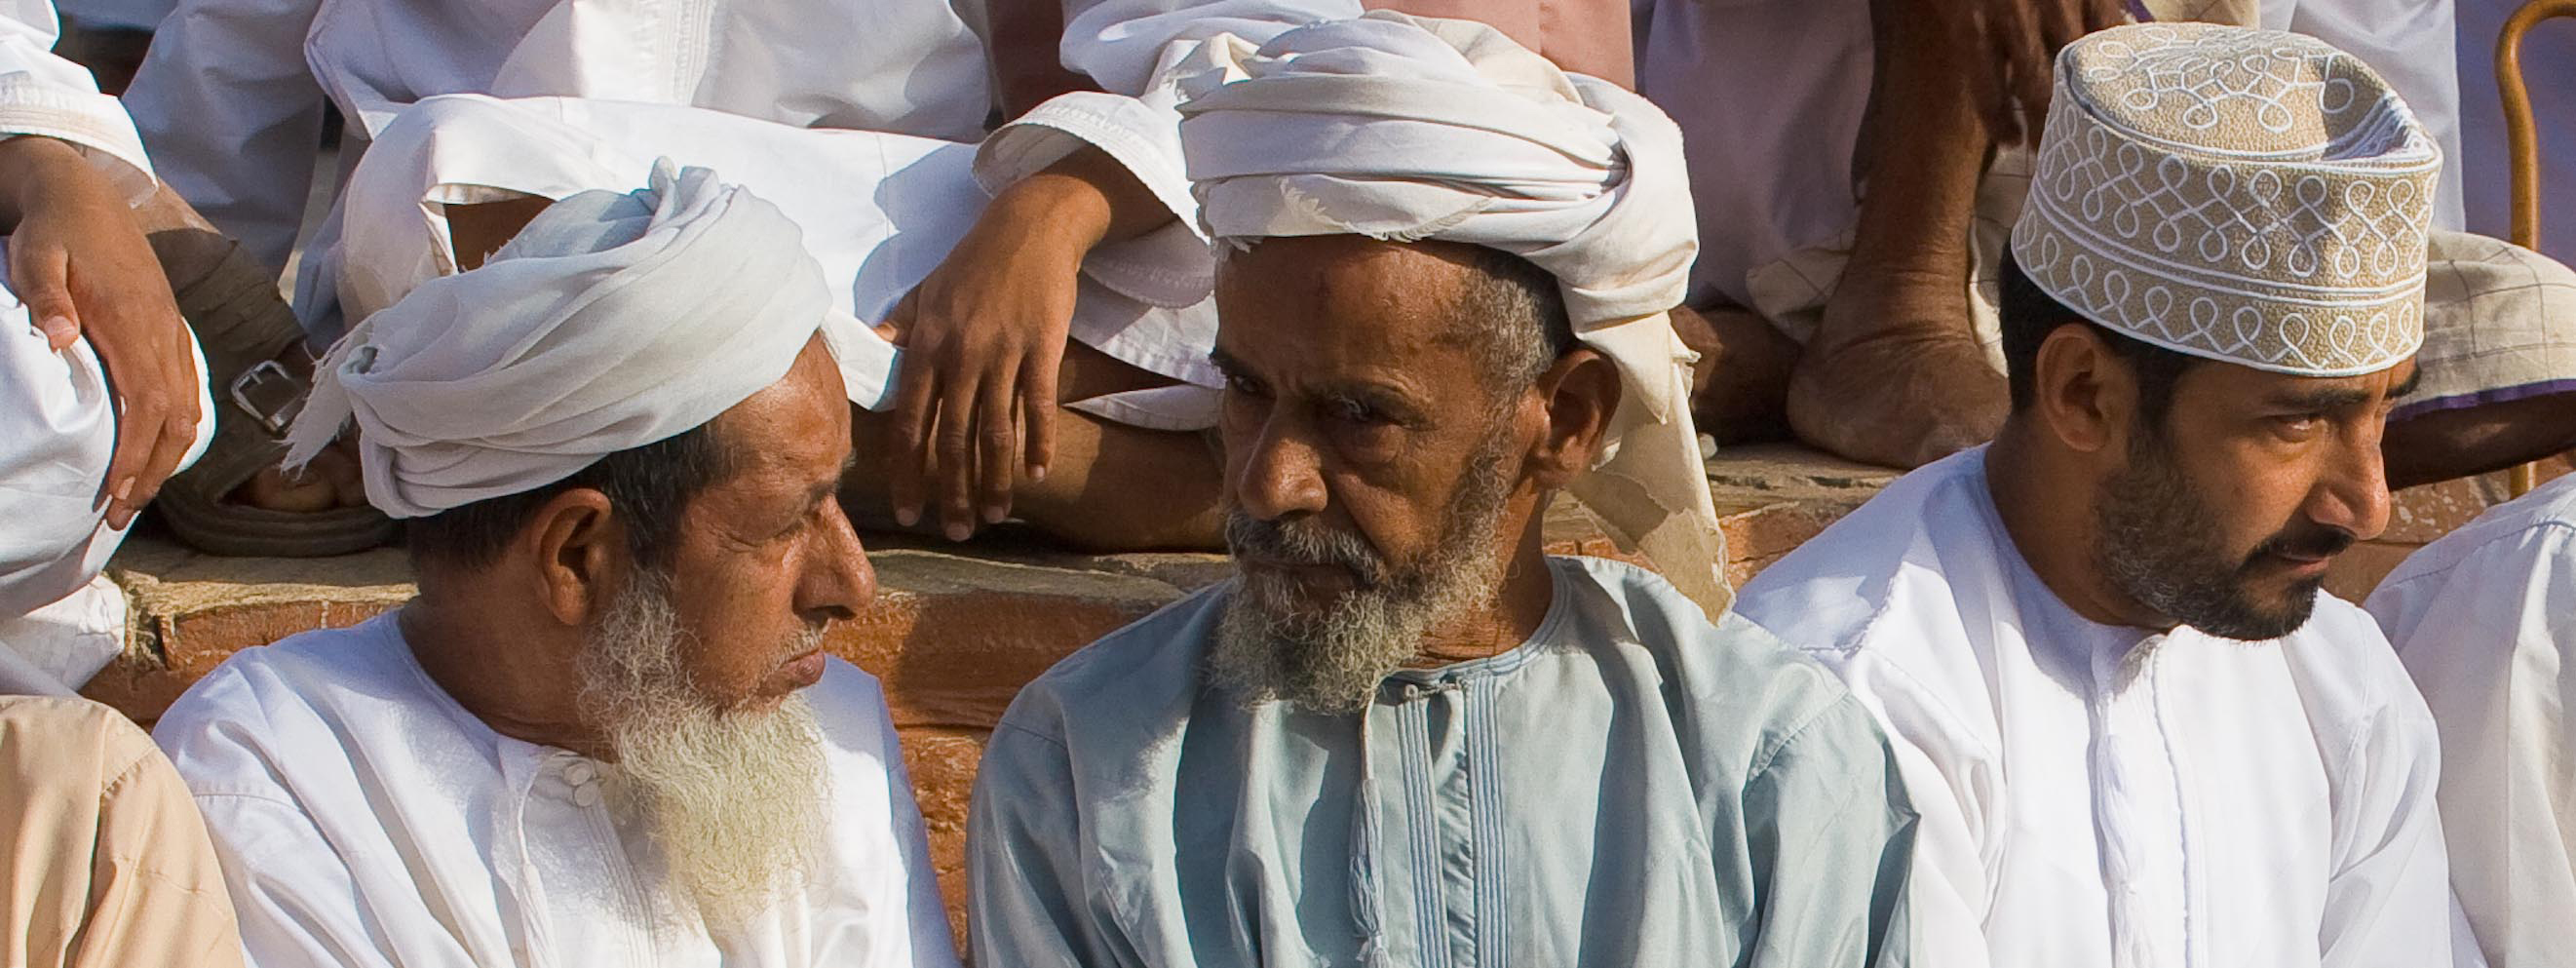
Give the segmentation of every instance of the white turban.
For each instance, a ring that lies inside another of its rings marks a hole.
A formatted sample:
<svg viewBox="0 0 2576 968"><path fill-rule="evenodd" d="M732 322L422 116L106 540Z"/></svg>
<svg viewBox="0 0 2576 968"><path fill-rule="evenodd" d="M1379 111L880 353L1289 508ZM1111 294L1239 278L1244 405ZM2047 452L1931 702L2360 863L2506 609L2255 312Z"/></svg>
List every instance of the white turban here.
<svg viewBox="0 0 2576 968"><path fill-rule="evenodd" d="M1571 487L1623 546L1641 549L1678 588L1716 617L1731 601L1722 573L1724 554L1688 405L1693 354L1678 340L1665 313L1681 303L1697 241L1679 130L1645 99L1599 79L1567 74L1484 24L1379 13L1287 31L1260 48L1223 36L1192 53L1207 69L1185 83L1181 139L1207 234L1220 240L1351 233L1394 242L1437 240L1482 245L1522 256L1556 278L1578 338L1619 365L1625 390L1602 462Z"/></svg>
<svg viewBox="0 0 2576 968"><path fill-rule="evenodd" d="M290 466L306 461L354 419L360 430L359 457L370 502L396 518L419 517L482 500L524 492L564 479L609 454L660 441L695 428L780 379L833 310L830 295L794 224L779 209L698 167L678 171L666 162L655 166L648 188L627 194L591 190L557 201L479 269L430 280L352 329L317 366L314 392L290 432Z"/></svg>

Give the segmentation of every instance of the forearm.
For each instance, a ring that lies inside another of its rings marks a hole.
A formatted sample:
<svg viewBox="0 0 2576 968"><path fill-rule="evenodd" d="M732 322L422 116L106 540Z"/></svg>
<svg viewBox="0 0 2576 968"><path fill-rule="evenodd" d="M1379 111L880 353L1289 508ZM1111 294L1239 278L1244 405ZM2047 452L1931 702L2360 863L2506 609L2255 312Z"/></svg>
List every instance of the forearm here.
<svg viewBox="0 0 2576 968"><path fill-rule="evenodd" d="M106 190L104 178L94 170L74 145L51 137L24 135L0 139L0 232L13 232L26 215L38 207L75 192Z"/></svg>
<svg viewBox="0 0 2576 968"><path fill-rule="evenodd" d="M1099 245L1135 238L1172 222L1175 216L1130 172L1098 147L1084 146L1037 173L1004 189L987 210L986 220L1016 226L1084 253Z"/></svg>

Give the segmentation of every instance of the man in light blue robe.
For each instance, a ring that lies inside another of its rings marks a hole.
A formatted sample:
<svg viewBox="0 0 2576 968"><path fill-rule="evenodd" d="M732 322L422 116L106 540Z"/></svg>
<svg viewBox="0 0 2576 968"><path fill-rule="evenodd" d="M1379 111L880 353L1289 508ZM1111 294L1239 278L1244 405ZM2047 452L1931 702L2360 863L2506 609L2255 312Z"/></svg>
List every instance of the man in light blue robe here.
<svg viewBox="0 0 2576 968"><path fill-rule="evenodd" d="M1376 15L1290 31L1258 50L1225 38L1170 55L1208 63L1183 106L1182 138L1216 265L1229 539L1239 574L1074 654L1022 692L986 748L969 825L970 932L976 963L993 966L1446 965L1905 965L1909 933L1902 903L1915 825L1884 737L1832 676L1726 610L1719 552L1685 402L1689 371L1667 321L1695 245L1676 132L1650 105L1605 83L1567 75L1477 24ZM1556 490L1568 489L1673 578L1621 562L1544 555L1539 525Z"/></svg>

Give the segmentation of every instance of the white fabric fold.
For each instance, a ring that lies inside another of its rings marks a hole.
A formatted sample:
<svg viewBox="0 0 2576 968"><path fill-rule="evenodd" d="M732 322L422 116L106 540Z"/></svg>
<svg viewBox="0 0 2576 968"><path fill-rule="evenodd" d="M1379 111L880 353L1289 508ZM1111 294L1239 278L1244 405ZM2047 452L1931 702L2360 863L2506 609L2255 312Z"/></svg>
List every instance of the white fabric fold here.
<svg viewBox="0 0 2576 968"><path fill-rule="evenodd" d="M781 378L802 348L833 313L831 299L795 225L774 206L700 168L677 169L657 163L647 189L628 195L587 191L556 203L479 269L427 281L353 328L317 366L315 391L290 432L290 465L307 460L353 420L360 429L359 457L370 502L394 517L409 518L543 486L572 475L608 454L659 441L695 428Z"/></svg>
<svg viewBox="0 0 2576 968"><path fill-rule="evenodd" d="M1352 233L1395 242L1438 240L1483 245L1522 256L1556 277L1578 338L1620 366L1625 390L1602 461L1570 489L1599 516L1622 546L1642 551L1679 589L1715 616L1730 602L1721 569L1725 559L1688 403L1692 354L1672 330L1666 312L1681 303L1697 240L1679 130L1658 108L1614 84L1560 70L1486 25L1383 12L1284 32L1258 48L1237 37L1217 37L1188 56L1203 69L1183 82L1181 142L1206 234L1215 240Z"/></svg>
<svg viewBox="0 0 2576 968"><path fill-rule="evenodd" d="M133 122L117 98L100 92L89 69L51 52L59 37L58 17L48 0L0 0L0 136L49 136L73 144L123 192L129 204L140 203L154 192L157 182Z"/></svg>

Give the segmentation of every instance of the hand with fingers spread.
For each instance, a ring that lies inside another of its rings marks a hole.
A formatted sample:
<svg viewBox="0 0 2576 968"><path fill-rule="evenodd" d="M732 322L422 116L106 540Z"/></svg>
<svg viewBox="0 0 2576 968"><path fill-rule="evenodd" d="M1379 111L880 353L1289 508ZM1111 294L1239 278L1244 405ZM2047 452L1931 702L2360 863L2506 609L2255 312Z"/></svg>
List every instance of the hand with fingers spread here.
<svg viewBox="0 0 2576 968"><path fill-rule="evenodd" d="M2035 143L2049 103L2054 56L2063 46L2088 33L2129 22L2129 10L2120 0L1915 0L1918 9L1930 17L1957 56L1952 62L1966 70L1959 82L1971 88L1980 110L2000 144Z"/></svg>
<svg viewBox="0 0 2576 968"><path fill-rule="evenodd" d="M1058 376L1075 306L1078 274L1084 257L1101 242L1136 236L1169 220L1172 215L1115 161L1096 149L1087 148L1001 192L947 258L898 305L879 330L906 350L893 412L895 445L888 484L895 517L907 527L920 521L926 504L936 499L943 534L962 541L982 525L1006 519L1018 474L1042 480L1052 457Z"/></svg>
<svg viewBox="0 0 2576 968"><path fill-rule="evenodd" d="M200 419L199 390L202 379L162 267L120 191L70 144L39 135L0 139L0 221L14 225L8 247L9 285L56 352L79 339L86 339L104 367L115 396L118 435L98 497L110 526L122 530L152 498L191 448Z"/></svg>

